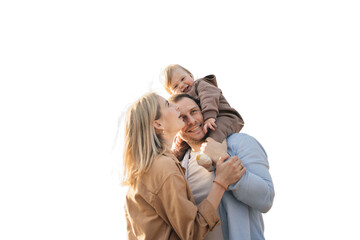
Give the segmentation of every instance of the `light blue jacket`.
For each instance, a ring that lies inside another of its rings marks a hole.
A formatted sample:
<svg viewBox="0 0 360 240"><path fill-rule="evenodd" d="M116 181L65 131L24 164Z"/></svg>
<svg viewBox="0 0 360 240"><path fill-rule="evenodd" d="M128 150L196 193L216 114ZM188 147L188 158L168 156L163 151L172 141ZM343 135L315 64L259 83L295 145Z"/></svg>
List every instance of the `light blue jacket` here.
<svg viewBox="0 0 360 240"><path fill-rule="evenodd" d="M223 196L220 205L220 216L222 223L222 227L225 240L259 240L264 239L264 226L262 214L270 210L275 195L274 188L269 171L269 165L266 152L259 142L255 138L243 133L236 133L231 135L227 138L228 154L231 156L237 155L246 167L246 172L239 181L229 187Z"/></svg>

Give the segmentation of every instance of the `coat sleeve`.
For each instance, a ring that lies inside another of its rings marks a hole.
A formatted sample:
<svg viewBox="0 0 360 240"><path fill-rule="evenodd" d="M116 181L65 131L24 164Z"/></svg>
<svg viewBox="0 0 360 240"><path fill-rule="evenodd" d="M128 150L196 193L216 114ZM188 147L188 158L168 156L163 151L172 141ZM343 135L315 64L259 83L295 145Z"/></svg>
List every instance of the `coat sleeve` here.
<svg viewBox="0 0 360 240"><path fill-rule="evenodd" d="M269 170L269 166L266 153L264 149L256 139L246 134L237 134L227 143L236 151L230 152L230 156L236 154L242 161L246 168L246 172L239 181L230 186L229 189L231 191L235 198L249 206L263 213L269 211L272 205L275 194L272 179Z"/></svg>
<svg viewBox="0 0 360 240"><path fill-rule="evenodd" d="M180 238L181 239L203 239L220 221L215 209L209 201L207 200L202 201L198 207L189 199L188 194L189 189L183 175L179 174L173 174L167 178L160 190L158 194L158 202L156 205L156 210L158 211L159 215L166 219Z"/></svg>
<svg viewBox="0 0 360 240"><path fill-rule="evenodd" d="M198 94L202 111L204 117L204 121L210 118L216 118L219 113L219 103L220 97L222 93L220 89L204 80L200 80L197 89Z"/></svg>

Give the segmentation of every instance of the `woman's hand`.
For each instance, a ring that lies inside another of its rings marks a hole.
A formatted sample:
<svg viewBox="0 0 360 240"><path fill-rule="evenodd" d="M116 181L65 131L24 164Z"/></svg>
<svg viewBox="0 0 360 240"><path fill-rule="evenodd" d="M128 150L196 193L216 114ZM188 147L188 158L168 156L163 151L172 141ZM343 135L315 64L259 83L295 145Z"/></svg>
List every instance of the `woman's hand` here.
<svg viewBox="0 0 360 240"><path fill-rule="evenodd" d="M225 186L228 187L229 185L234 183L241 179L241 177L245 174L246 170L246 169L242 162L237 156L233 156L225 162L225 160L229 157L221 157L218 161L216 165L216 176L215 180L219 182Z"/></svg>
<svg viewBox="0 0 360 240"><path fill-rule="evenodd" d="M237 156L234 156L225 162L223 161L229 157L221 157L218 161L216 165L216 177L207 198L207 200L214 206L215 210L218 206L225 191L229 185L234 183L240 179L245 174L246 170L241 161Z"/></svg>

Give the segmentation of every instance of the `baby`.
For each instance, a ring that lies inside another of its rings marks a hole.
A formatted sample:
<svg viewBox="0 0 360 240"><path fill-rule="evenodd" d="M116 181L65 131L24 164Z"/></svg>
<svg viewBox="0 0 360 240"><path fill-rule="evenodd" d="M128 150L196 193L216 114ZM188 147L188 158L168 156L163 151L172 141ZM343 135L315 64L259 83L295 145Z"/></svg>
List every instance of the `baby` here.
<svg viewBox="0 0 360 240"><path fill-rule="evenodd" d="M192 73L185 68L177 64L173 64L166 67L164 71L164 88L171 94L185 93L193 97L194 99L199 100L201 109L204 119L204 132L207 133L209 128L210 130L207 138L211 138L218 142L226 145L226 137L233 133L237 133L242 129L244 122L240 114L235 109L231 107L222 94L222 91L217 86L216 76L212 75L209 75L194 81ZM217 159L211 159L204 154L197 155L198 164L210 171L214 170ZM178 158L182 158L186 149L182 148L183 149L177 149L176 154ZM179 148L182 144L182 141L178 135L175 141L175 146Z"/></svg>

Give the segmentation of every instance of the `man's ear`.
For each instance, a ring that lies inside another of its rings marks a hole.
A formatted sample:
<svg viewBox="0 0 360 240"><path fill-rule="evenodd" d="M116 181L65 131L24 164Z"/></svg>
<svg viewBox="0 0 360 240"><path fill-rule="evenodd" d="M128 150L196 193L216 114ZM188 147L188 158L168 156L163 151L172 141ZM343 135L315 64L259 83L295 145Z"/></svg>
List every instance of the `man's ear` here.
<svg viewBox="0 0 360 240"><path fill-rule="evenodd" d="M160 121L156 120L154 122L154 126L155 130L162 131L164 130L164 128L161 123Z"/></svg>

